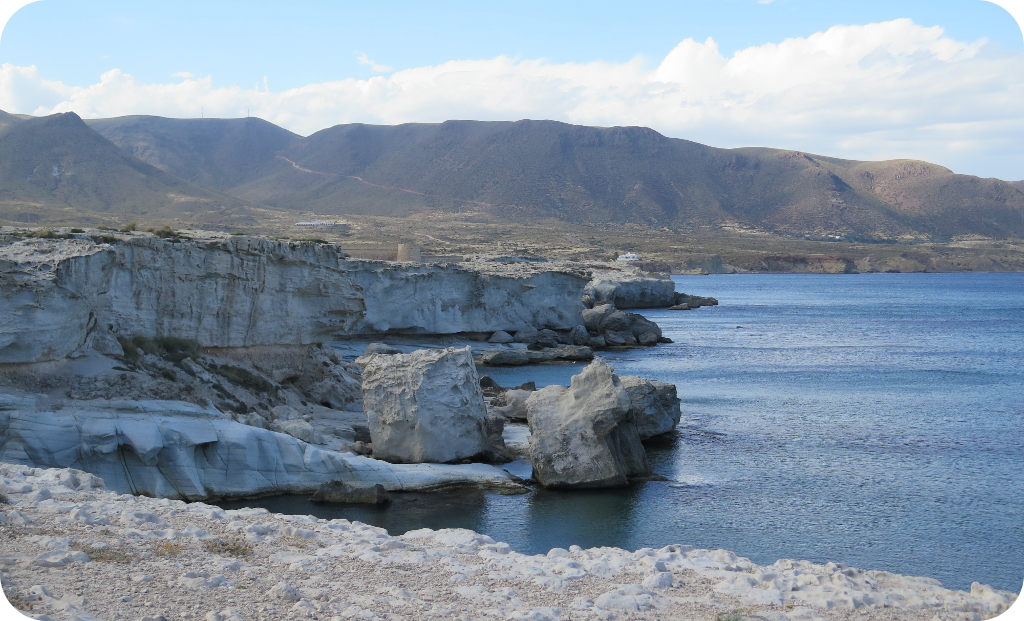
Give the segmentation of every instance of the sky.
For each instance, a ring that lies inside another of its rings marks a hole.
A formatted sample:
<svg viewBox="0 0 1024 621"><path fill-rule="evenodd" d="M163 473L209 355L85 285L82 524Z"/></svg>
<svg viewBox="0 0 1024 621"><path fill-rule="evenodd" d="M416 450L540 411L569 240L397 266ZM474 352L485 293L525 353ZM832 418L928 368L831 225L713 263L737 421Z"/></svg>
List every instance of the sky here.
<svg viewBox="0 0 1024 621"><path fill-rule="evenodd" d="M643 125L670 136L720 147L771 146L852 159L920 159L947 166L956 172L1014 180L1024 177L1024 35L1004 7L981 0L760 0L592 1L442 2L237 1L37 0L15 11L0 36L0 110L37 116L72 110L87 119L145 113L173 117L260 117L304 135L341 123L439 122L450 119L506 120L553 119L583 125ZM998 0L1021 16L1023 0Z"/></svg>

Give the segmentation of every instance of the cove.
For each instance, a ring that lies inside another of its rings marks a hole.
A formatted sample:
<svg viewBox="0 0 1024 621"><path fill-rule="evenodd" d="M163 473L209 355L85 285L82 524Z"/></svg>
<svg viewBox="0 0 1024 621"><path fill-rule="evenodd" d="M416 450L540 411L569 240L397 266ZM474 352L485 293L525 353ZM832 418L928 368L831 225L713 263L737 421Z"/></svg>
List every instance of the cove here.
<svg viewBox="0 0 1024 621"><path fill-rule="evenodd" d="M315 505L300 497L282 496L222 504L227 507L262 506L276 512L347 518L385 527L394 535L416 528L463 527L485 533L521 552L539 553L555 546L659 547L673 543L731 550L764 565L785 557L934 577L949 588L967 589L974 580L1017 592L1024 576L1024 493L1024 299L1024 274L730 275L676 278L677 290L717 297L722 305L691 311L641 311L676 342L651 348L601 353L619 372L677 384L684 414L676 438L648 448L654 470L670 479L616 490L581 492L536 491L521 497L475 492L451 494L401 494L389 509ZM502 385L566 383L583 366L561 364L509 369L480 368Z"/></svg>

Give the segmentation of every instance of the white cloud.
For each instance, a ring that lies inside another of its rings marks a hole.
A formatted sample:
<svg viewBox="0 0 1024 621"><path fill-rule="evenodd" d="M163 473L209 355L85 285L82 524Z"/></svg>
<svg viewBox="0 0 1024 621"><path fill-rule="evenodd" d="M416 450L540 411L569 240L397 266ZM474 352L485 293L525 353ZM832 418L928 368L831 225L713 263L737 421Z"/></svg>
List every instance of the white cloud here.
<svg viewBox="0 0 1024 621"><path fill-rule="evenodd" d="M359 53L356 58L360 64L367 65L375 72L389 72L393 70L393 68L388 66L378 64L373 61L364 53Z"/></svg>
<svg viewBox="0 0 1024 621"><path fill-rule="evenodd" d="M638 59L623 63L558 64L536 59L519 60L502 56L483 60L461 60L397 71L390 75L316 83L280 92L269 92L269 88L213 87L211 78L184 77L173 84L144 84L115 68L83 88L45 80L35 67L4 66L0 72L0 109L37 115L72 110L87 118L143 113L177 117L208 116L238 117L250 113L304 134L340 123L438 122L449 119L514 120L522 118L553 119L588 125L646 125L668 135L720 146L777 146L854 159L918 158L943 164L959 172L1024 179L1024 106L1024 54L1004 52L981 41L967 43L947 38L940 28L925 28L902 19L878 24L836 27L810 36L744 49L726 58L712 41L684 40L653 68Z"/></svg>

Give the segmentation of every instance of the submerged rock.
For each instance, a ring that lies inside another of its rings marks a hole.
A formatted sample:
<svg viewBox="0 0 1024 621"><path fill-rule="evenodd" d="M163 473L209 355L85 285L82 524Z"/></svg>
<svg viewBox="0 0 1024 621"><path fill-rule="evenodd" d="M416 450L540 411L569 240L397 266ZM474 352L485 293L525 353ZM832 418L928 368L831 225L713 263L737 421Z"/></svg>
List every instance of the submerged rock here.
<svg viewBox="0 0 1024 621"><path fill-rule="evenodd" d="M313 502L340 503L369 504L388 504L392 501L390 496L382 484L377 484L371 487L353 487L337 480L323 482L309 500Z"/></svg>
<svg viewBox="0 0 1024 621"><path fill-rule="evenodd" d="M620 378L622 384L630 398L630 413L635 423L640 439L643 440L672 431L681 419L680 401L677 395L677 387L673 384L631 376L625 376Z"/></svg>
<svg viewBox="0 0 1024 621"><path fill-rule="evenodd" d="M532 393L526 403L531 434L530 454L536 480L546 487L603 487L625 485L631 477L644 476L650 473L650 467L635 424L630 413L630 402L628 394L611 367L598 359L571 379L571 387L549 386Z"/></svg>
<svg viewBox="0 0 1024 621"><path fill-rule="evenodd" d="M363 371L363 400L376 458L395 463L452 462L480 455L487 450L486 408L470 347L460 349L418 350L408 354L373 357Z"/></svg>

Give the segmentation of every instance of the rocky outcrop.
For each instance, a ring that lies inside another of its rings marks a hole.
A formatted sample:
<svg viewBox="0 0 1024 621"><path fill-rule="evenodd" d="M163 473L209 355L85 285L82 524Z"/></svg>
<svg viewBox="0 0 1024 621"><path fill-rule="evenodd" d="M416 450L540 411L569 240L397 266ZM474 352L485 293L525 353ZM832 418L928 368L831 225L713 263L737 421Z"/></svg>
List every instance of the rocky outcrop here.
<svg viewBox="0 0 1024 621"><path fill-rule="evenodd" d="M638 314L619 311L610 303L583 310L584 325L592 337L591 347L599 349L608 346L617 346L654 345L661 341L662 335L660 327L655 323Z"/></svg>
<svg viewBox="0 0 1024 621"><path fill-rule="evenodd" d="M572 379L570 387L548 386L531 394L526 403L531 436L530 453L535 479L545 487L601 487L625 485L631 477L649 475L650 468L634 422L630 414L630 402L628 394L611 367L598 359Z"/></svg>
<svg viewBox="0 0 1024 621"><path fill-rule="evenodd" d="M517 487L503 470L482 464L451 466L430 464L394 465L382 461L317 448L288 435L238 423L211 407L206 408L179 401L88 401L60 407L47 405L46 400L0 394L0 461L46 468L73 468L101 476L109 488L125 493L192 500L290 493L313 493L324 480L339 480L354 487L371 487L380 483L387 490L429 489L459 483Z"/></svg>
<svg viewBox="0 0 1024 621"><path fill-rule="evenodd" d="M370 359L363 372L363 402L368 421L375 457L395 463L452 462L484 454L487 448L486 408L470 347L460 349L418 350L409 354L377 355Z"/></svg>
<svg viewBox="0 0 1024 621"><path fill-rule="evenodd" d="M619 269L595 270L592 274L592 278L583 291L586 306L599 306L603 304L610 304L619 309L650 308L664 308L674 304L675 284L667 274L645 272L632 268L617 268Z"/></svg>
<svg viewBox="0 0 1024 621"><path fill-rule="evenodd" d="M518 366L558 360L567 361L587 361L592 360L594 356L593 349L586 346L565 345L557 347L538 350L514 349L486 350L480 354L479 360L480 364L491 366Z"/></svg>
<svg viewBox="0 0 1024 621"><path fill-rule="evenodd" d="M718 301L713 298L689 295L675 290L676 283L666 274L647 272L628 267L617 267L613 269L594 269L591 280L583 290L583 301L586 308L594 308L608 303L617 309L664 308L686 305L688 309L703 306L717 305Z"/></svg>
<svg viewBox="0 0 1024 621"><path fill-rule="evenodd" d="M644 440L673 431L681 419L680 400L677 396L677 387L673 384L631 376L622 376L620 380L630 399L630 414L636 426L640 439Z"/></svg>
<svg viewBox="0 0 1024 621"><path fill-rule="evenodd" d="M534 391L521 390L517 389L507 389L493 399L491 411L510 421L521 422L526 422L528 419L528 411L526 405L527 401Z"/></svg>
<svg viewBox="0 0 1024 621"><path fill-rule="evenodd" d="M66 240L24 239L0 246L0 363L19 363L62 359L88 347L111 349L114 335L170 336L195 341L205 348L325 342L339 336L378 333L451 334L465 332L519 331L529 327L569 330L580 324L581 298L586 272L565 266L498 263L421 265L351 260L333 244L279 241L243 236L196 232L191 239L166 240L144 233L107 235L108 243L98 243L85 233Z"/></svg>

